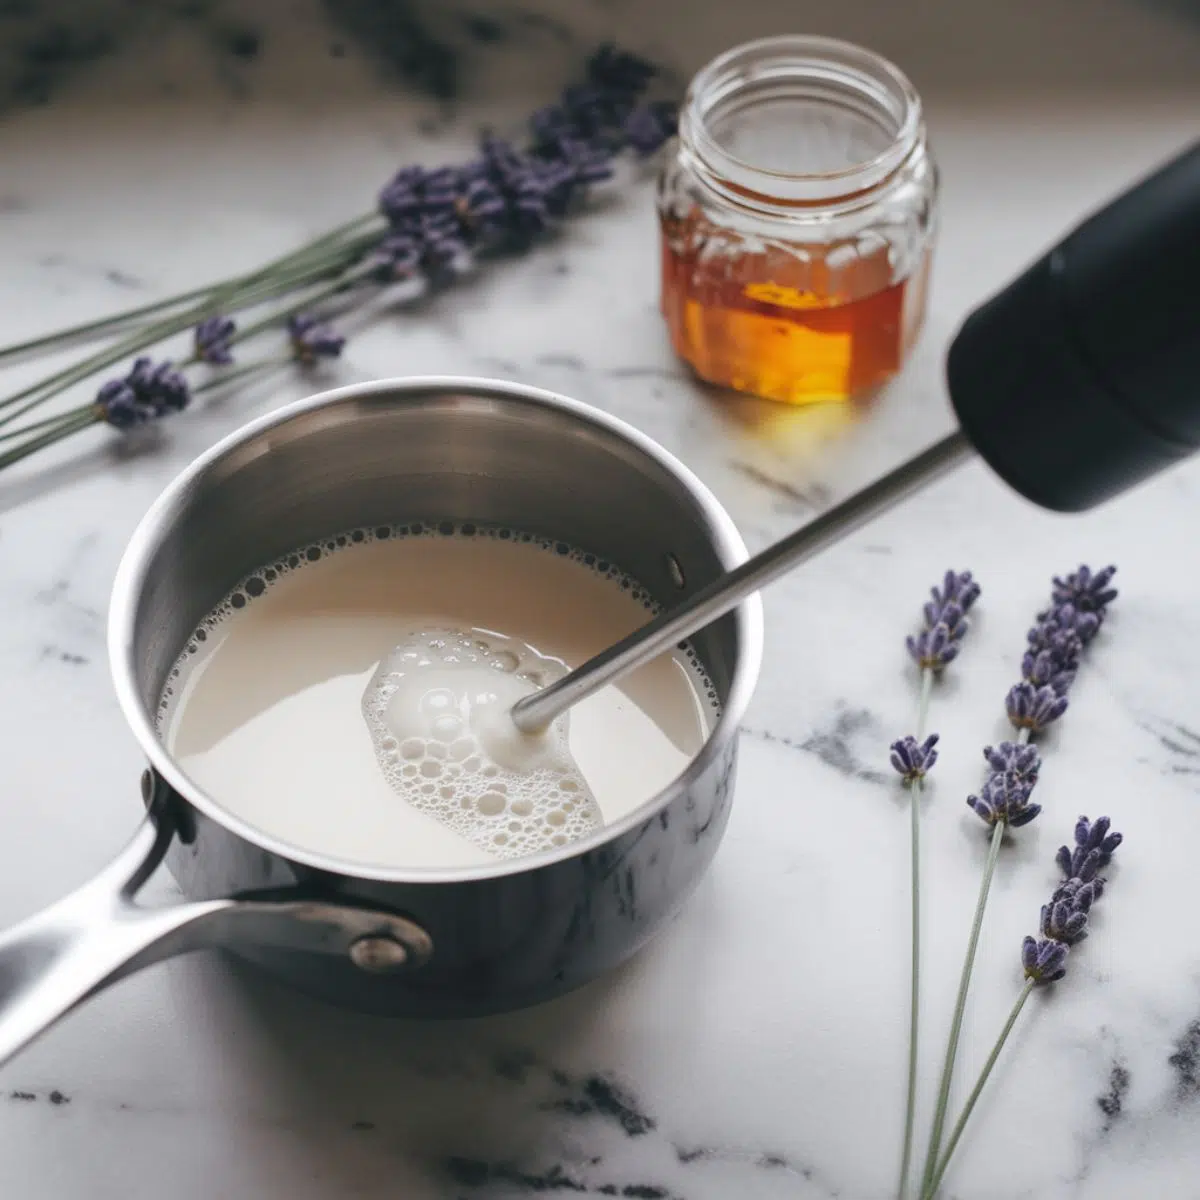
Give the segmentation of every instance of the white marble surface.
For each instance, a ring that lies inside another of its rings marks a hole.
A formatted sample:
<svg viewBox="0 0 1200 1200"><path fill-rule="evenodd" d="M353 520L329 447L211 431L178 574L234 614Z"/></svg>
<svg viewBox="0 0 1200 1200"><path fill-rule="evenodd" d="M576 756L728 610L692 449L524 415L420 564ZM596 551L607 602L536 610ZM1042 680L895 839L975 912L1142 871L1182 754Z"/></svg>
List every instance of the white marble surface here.
<svg viewBox="0 0 1200 1200"><path fill-rule="evenodd" d="M1002 735L1001 701L1050 575L1083 561L1120 563L1121 597L1080 678L1069 715L1046 743L1042 815L1003 856L967 1019L963 1068L975 1067L1019 984L1017 950L1054 878L1052 855L1079 812L1107 812L1128 836L1094 931L1054 994L1038 995L948 1178L946 1194L976 1200L1200 1198L1200 957L1194 881L1200 830L1200 623L1194 529L1200 462L1081 519L1050 518L1011 496L980 467L969 467L776 587L766 596L768 656L744 737L735 816L711 874L675 925L625 969L557 1003L503 1018L452 1026L370 1020L324 1008L207 958L167 964L98 997L0 1073L0 1195L28 1200L314 1200L332 1197L475 1200L532 1193L702 1200L888 1196L898 1159L906 1020L906 819L900 791L886 772L886 744L912 726L915 684L901 648L927 587L947 565L975 570L986 591L967 651L932 705L945 748L928 808L924 1092L929 1094L986 839L962 798L982 781L979 746ZM385 317L354 339L330 382L433 370L508 376L557 389L630 419L679 454L713 486L754 546L774 537L947 427L939 358L961 314L1098 200L1200 132L1200 26L1182 5L1096 0L821 5L790 2L474 4L493 22L466 35L458 0L432 6L436 26L462 52L463 88L450 102L433 102L389 81L325 10L300 1L167 11L94 4L79 11L110 34L111 51L46 63L6 38L3 95L49 94L41 107L11 103L0 118L0 315L4 340L189 284L262 258L366 206L380 180L402 161L459 158L481 122L507 123L550 96L588 45L607 34L689 71L725 44L790 27L854 36L898 57L925 92L944 176L945 219L928 329L912 369L860 423L729 400L694 386L671 358L655 309L656 248L649 182L637 184L523 261L502 265L428 306ZM102 433L0 479L0 923L12 923L84 880L115 850L137 819L138 755L111 697L102 637L107 590L127 536L161 486L219 434L313 385L286 379L186 414L138 454L121 454ZM596 1075L628 1097L629 1112L570 1110ZM260 41L238 57L226 37L232 12Z"/></svg>

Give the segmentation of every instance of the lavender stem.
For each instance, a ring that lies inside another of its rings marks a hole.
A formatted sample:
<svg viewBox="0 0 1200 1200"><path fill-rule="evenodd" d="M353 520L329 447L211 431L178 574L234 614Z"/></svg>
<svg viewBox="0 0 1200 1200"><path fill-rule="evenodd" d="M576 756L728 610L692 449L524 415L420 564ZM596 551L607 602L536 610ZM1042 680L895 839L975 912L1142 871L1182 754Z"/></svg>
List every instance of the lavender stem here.
<svg viewBox="0 0 1200 1200"><path fill-rule="evenodd" d="M922 1196L922 1200L933 1200L966 1125L1015 1024L1036 984L1035 979L1027 979L990 1053L953 1129L944 1152L929 1184Z"/></svg>
<svg viewBox="0 0 1200 1200"><path fill-rule="evenodd" d="M31 440L0 455L0 470L11 465L100 420L101 416L95 406L90 404L79 410L72 421L66 421L38 437Z"/></svg>
<svg viewBox="0 0 1200 1200"><path fill-rule="evenodd" d="M25 404L0 419L1 428L67 388L127 356L188 328L197 321L237 301L239 293L266 276L270 276L284 263L291 263L301 255L294 253L275 261L254 274L235 281L224 289L214 292L202 303L127 336L104 350L81 360L1 400L0 411L25 400ZM324 274L334 263L329 261L313 272L317 275ZM289 281L288 290L300 282L302 275ZM313 246L305 249L304 254L311 257ZM327 235L320 241L328 242L333 235ZM344 232L338 232L337 237L344 237Z"/></svg>
<svg viewBox="0 0 1200 1200"><path fill-rule="evenodd" d="M83 410L79 408L74 408L39 420L14 430L0 433L0 442L9 441L16 438L39 432L46 432L48 427L63 423L80 415Z"/></svg>
<svg viewBox="0 0 1200 1200"><path fill-rule="evenodd" d="M911 906L911 956L910 1031L905 1124L898 1194L899 1200L906 1200L911 1163L915 1113L918 1060L920 965L920 803L923 790L923 777L916 780L910 789ZM922 669L920 694L915 738L920 741L924 735L935 672L926 666Z"/></svg>
<svg viewBox="0 0 1200 1200"><path fill-rule="evenodd" d="M226 385L238 379L272 367L285 365L292 361L291 356L277 356L275 357L241 365L230 371L223 372L195 386L191 389L193 397Z"/></svg>
<svg viewBox="0 0 1200 1200"><path fill-rule="evenodd" d="M303 261L316 250L325 250L334 241L359 232L369 223L377 220L377 214L372 212L358 217L335 228L268 265L243 276L235 276L159 300L90 320L24 341L0 347L0 360L98 333L130 321L209 296L218 291L239 283L250 284L268 271Z"/></svg>
<svg viewBox="0 0 1200 1200"><path fill-rule="evenodd" d="M937 1102L923 1174L922 1193L928 1192L936 1168L946 1116L950 1090L961 1029L978 943L991 884L1007 822L1002 818L995 823L985 866L963 966L939 1089Z"/></svg>

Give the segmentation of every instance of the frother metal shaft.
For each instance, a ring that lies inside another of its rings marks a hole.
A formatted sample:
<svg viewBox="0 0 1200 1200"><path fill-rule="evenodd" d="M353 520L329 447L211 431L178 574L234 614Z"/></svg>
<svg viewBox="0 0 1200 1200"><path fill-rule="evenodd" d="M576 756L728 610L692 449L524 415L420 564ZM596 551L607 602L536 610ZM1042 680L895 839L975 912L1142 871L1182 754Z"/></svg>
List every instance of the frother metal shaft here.
<svg viewBox="0 0 1200 1200"><path fill-rule="evenodd" d="M972 457L975 450L961 430L957 430L791 534L703 588L676 607L662 613L636 631L544 689L520 700L512 709L513 721L523 733L537 733L546 728L554 719L586 697L681 642L740 604L744 599Z"/></svg>

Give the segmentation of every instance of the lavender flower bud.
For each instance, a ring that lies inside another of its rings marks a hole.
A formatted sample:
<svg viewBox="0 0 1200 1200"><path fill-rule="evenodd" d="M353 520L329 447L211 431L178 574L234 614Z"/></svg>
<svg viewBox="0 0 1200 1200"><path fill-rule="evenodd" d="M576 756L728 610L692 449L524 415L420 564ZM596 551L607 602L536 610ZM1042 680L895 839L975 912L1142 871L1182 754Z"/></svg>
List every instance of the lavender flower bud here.
<svg viewBox="0 0 1200 1200"><path fill-rule="evenodd" d="M1077 822L1074 835L1075 845L1073 850L1066 846L1060 847L1055 860L1067 879L1077 878L1084 882L1095 880L1098 872L1109 864L1113 854L1123 841L1123 834L1110 832L1111 822L1109 818L1102 817L1091 823L1086 816L1081 816Z"/></svg>
<svg viewBox="0 0 1200 1200"><path fill-rule="evenodd" d="M421 259L421 249L415 237L407 233L393 233L386 236L372 252L372 261L376 278L383 282L393 282L410 278L419 270Z"/></svg>
<svg viewBox="0 0 1200 1200"><path fill-rule="evenodd" d="M502 228L507 210L503 196L492 180L482 175L467 181L458 200L457 213L459 219L469 227L483 233L490 233Z"/></svg>
<svg viewBox="0 0 1200 1200"><path fill-rule="evenodd" d="M136 394L124 379L114 379L104 383L97 392L95 402L102 414L105 421L122 431L130 429L151 419L151 414L139 405Z"/></svg>
<svg viewBox="0 0 1200 1200"><path fill-rule="evenodd" d="M966 802L990 827L1002 822L1013 828L1018 828L1034 820L1040 813L1041 805L1029 803L1034 784L1014 772L1006 771L991 775L978 796L968 796Z"/></svg>
<svg viewBox="0 0 1200 1200"><path fill-rule="evenodd" d="M1087 937L1087 910L1074 905L1069 898L1064 897L1042 907L1040 919L1040 931L1043 937L1050 938L1073 946Z"/></svg>
<svg viewBox="0 0 1200 1200"><path fill-rule="evenodd" d="M951 570L946 572L942 584L931 589L931 600L924 604L923 613L926 627L920 634L906 638L908 652L922 670L940 671L958 656L961 643L969 628L965 615L981 594L979 586L974 582L970 572L957 573Z"/></svg>
<svg viewBox="0 0 1200 1200"><path fill-rule="evenodd" d="M322 358L335 358L340 356L345 343L345 338L337 334L331 325L316 315L300 313L288 318L287 329L294 356L297 361L305 365L312 365Z"/></svg>
<svg viewBox="0 0 1200 1200"><path fill-rule="evenodd" d="M236 324L230 317L216 314L199 322L194 329L194 354L196 358L211 365L229 365L233 360L231 345L233 337L236 332Z"/></svg>
<svg viewBox="0 0 1200 1200"><path fill-rule="evenodd" d="M1023 656L1022 665L1023 678L1036 689L1048 687L1059 696L1065 696L1076 676L1076 670L1062 667L1062 661L1051 650L1043 650L1037 653L1030 651Z"/></svg>
<svg viewBox="0 0 1200 1200"><path fill-rule="evenodd" d="M945 575L940 590L937 586L930 590L934 604L940 609L953 602L965 613L970 610L981 594L980 586L975 582L970 571L958 573L948 569Z"/></svg>
<svg viewBox="0 0 1200 1200"><path fill-rule="evenodd" d="M162 416L182 411L187 407L191 400L190 390L185 379L179 371L175 370L172 363L163 361L151 373L148 395L156 417Z"/></svg>
<svg viewBox="0 0 1200 1200"><path fill-rule="evenodd" d="M930 734L923 743L918 743L914 737L907 736L893 743L891 747L890 761L895 770L903 777L904 781L911 784L923 778L936 762L938 756L935 747L939 739L937 734Z"/></svg>
<svg viewBox="0 0 1200 1200"><path fill-rule="evenodd" d="M1023 943L1021 955L1025 976L1039 986L1054 982L1062 978L1066 973L1065 964L1069 951L1067 944L1051 939L1035 939L1026 935Z"/></svg>
<svg viewBox="0 0 1200 1200"><path fill-rule="evenodd" d="M1082 612L1097 614L1101 618L1107 606L1117 597L1118 592L1108 586L1118 569L1114 566L1109 566L1093 574L1089 566L1081 565L1077 571L1063 578L1054 577L1053 597L1056 604L1069 603Z"/></svg>
<svg viewBox="0 0 1200 1200"><path fill-rule="evenodd" d="M95 401L105 420L116 428L125 430L185 409L191 401L190 388L182 375L166 360L155 367L150 357L137 358L125 379L108 381L98 390Z"/></svg>
<svg viewBox="0 0 1200 1200"><path fill-rule="evenodd" d="M1027 728L1035 733L1043 730L1062 716L1068 706L1067 697L1058 695L1052 687L1046 686L1035 688L1030 682L1023 682L1011 688L1006 698L1006 711L1011 724L1016 728Z"/></svg>
<svg viewBox="0 0 1200 1200"><path fill-rule="evenodd" d="M1076 909L1087 913L1095 902L1102 896L1104 888L1104 880L1100 877L1087 881L1074 877L1062 882L1055 890L1051 898L1051 904L1067 899Z"/></svg>
<svg viewBox="0 0 1200 1200"><path fill-rule="evenodd" d="M400 169L381 191L379 197L379 207L384 216L393 224L397 224L420 215L422 208L421 192L426 174L424 168L413 166Z"/></svg>
<svg viewBox="0 0 1200 1200"><path fill-rule="evenodd" d="M629 115L622 126L626 141L639 156L646 157L657 152L665 142L675 134L678 116L676 106L666 102L655 102L638 106Z"/></svg>
<svg viewBox="0 0 1200 1200"><path fill-rule="evenodd" d="M999 773L1010 772L1029 784L1030 788L1036 783L1041 765L1040 756L1036 747L1030 744L1023 744L1006 741L995 747L990 746L984 747L983 754L993 771Z"/></svg>
<svg viewBox="0 0 1200 1200"><path fill-rule="evenodd" d="M924 631L915 637L907 637L906 642L907 649L920 668L940 671L958 656L959 646L946 624L939 623L931 629Z"/></svg>

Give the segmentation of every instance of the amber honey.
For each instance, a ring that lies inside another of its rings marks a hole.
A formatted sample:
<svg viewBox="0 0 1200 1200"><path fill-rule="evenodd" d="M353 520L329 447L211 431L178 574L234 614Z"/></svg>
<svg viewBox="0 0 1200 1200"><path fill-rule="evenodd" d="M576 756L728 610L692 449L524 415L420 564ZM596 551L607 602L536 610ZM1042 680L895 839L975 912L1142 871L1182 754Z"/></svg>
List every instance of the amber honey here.
<svg viewBox="0 0 1200 1200"><path fill-rule="evenodd" d="M700 221L664 221L661 304L674 349L706 381L774 400L798 404L847 400L871 392L898 371L918 333L924 309L927 258L910 278L891 283L891 264L885 247L868 257L841 255L849 261L833 267L834 250L824 247L781 247L754 253L704 253L709 241Z"/></svg>
<svg viewBox="0 0 1200 1200"><path fill-rule="evenodd" d="M821 37L780 37L749 43L718 56L695 76L681 113L678 137L660 173L658 203L662 232L661 306L674 350L703 379L738 391L792 404L842 402L872 393L902 367L922 326L936 219L937 171L928 149L919 98L899 68L866 49Z"/></svg>

